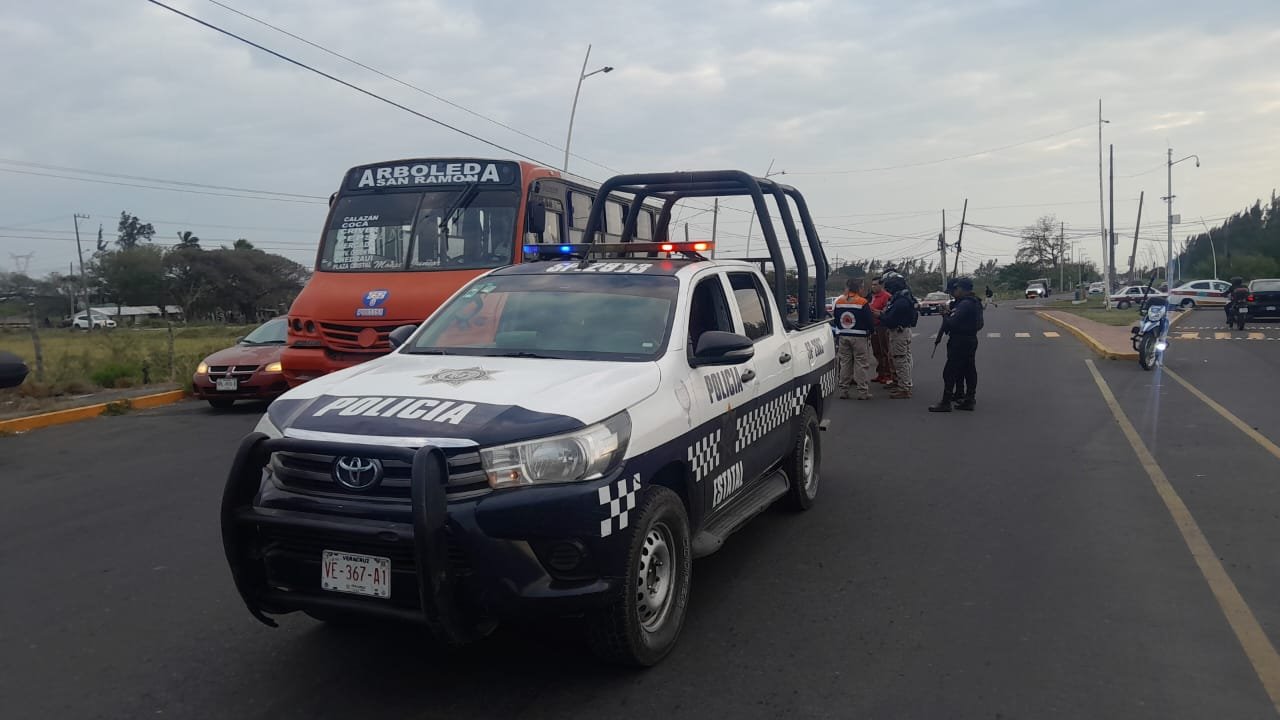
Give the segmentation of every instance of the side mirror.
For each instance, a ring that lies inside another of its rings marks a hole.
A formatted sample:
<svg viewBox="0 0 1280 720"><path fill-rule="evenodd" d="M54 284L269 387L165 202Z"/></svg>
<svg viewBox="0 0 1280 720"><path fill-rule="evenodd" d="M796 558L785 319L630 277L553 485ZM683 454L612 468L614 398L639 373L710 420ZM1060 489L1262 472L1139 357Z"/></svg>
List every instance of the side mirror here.
<svg viewBox="0 0 1280 720"><path fill-rule="evenodd" d="M719 331L705 331L699 338L690 365L694 367L713 365L737 365L751 359L754 354L754 345L749 338L735 333Z"/></svg>
<svg viewBox="0 0 1280 720"><path fill-rule="evenodd" d="M245 339L246 336L240 336L235 339L235 343L238 344L242 343Z"/></svg>
<svg viewBox="0 0 1280 720"><path fill-rule="evenodd" d="M540 235L546 231L546 205L544 201L540 199L531 199L528 204L526 232Z"/></svg>
<svg viewBox="0 0 1280 720"><path fill-rule="evenodd" d="M0 388L9 388L16 387L22 384L28 375L29 368L21 358L11 353L0 351Z"/></svg>
<svg viewBox="0 0 1280 720"><path fill-rule="evenodd" d="M398 327L389 333L388 340L392 349L396 349L403 345L417 329L418 325L404 325Z"/></svg>

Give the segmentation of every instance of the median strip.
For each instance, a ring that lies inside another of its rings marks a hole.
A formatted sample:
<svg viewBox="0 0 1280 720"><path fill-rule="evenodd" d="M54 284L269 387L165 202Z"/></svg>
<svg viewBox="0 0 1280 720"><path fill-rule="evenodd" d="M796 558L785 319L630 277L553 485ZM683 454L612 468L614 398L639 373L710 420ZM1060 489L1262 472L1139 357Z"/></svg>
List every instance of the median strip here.
<svg viewBox="0 0 1280 720"><path fill-rule="evenodd" d="M177 402L187 397L184 390L175 390L166 392L129 398L79 407L4 420L0 420L0 434L25 432L89 419L108 414L117 414L123 409L148 409Z"/></svg>

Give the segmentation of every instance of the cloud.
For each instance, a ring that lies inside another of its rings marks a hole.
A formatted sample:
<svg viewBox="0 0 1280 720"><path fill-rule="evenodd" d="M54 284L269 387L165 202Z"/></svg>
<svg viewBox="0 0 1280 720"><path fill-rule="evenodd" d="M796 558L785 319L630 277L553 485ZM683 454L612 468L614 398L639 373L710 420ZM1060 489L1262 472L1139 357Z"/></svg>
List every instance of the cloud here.
<svg viewBox="0 0 1280 720"><path fill-rule="evenodd" d="M1156 131L1184 127L1202 122L1206 114L1204 111L1194 111L1192 112L1179 112L1165 113L1157 116L1154 121L1156 123L1150 126L1151 131Z"/></svg>

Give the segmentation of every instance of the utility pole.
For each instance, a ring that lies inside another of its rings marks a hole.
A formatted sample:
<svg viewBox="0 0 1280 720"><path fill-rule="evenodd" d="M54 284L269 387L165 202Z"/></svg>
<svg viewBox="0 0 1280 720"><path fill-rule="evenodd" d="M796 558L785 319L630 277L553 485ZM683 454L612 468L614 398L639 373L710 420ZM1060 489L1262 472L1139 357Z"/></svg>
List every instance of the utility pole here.
<svg viewBox="0 0 1280 720"><path fill-rule="evenodd" d="M965 225L965 221L967 214L967 199L966 197L962 210L962 218L960 226L959 233L956 245L956 256L953 265L953 276L956 276L956 269L960 261L960 256L962 249L962 241ZM944 286L945 289L945 281Z"/></svg>
<svg viewBox="0 0 1280 720"><path fill-rule="evenodd" d="M86 324L87 330L91 332L93 327L93 320L89 302L87 280L83 260L83 254L78 226L78 219L88 219L90 215L77 213L73 215L73 223L75 227L75 231L80 268L80 281L86 316Z"/></svg>
<svg viewBox="0 0 1280 720"><path fill-rule="evenodd" d="M1137 220L1135 227L1133 243L1133 250L1129 260L1129 268L1128 272L1129 282L1132 283L1136 280L1134 274L1138 241L1145 191L1140 192L1140 199L1138 211Z"/></svg>
<svg viewBox="0 0 1280 720"><path fill-rule="evenodd" d="M1060 279L1059 290L1065 290L1064 263L1065 248L1064 235L1064 230L1065 224L1060 221L1060 233L1057 251L1057 255L1059 259Z"/></svg>
<svg viewBox="0 0 1280 720"><path fill-rule="evenodd" d="M945 289L947 281L946 243L945 238L946 223L945 220L945 208L942 211L942 230L939 236L938 242L941 259L940 271L942 276L943 288Z"/></svg>
<svg viewBox="0 0 1280 720"><path fill-rule="evenodd" d="M718 197L715 197L713 204L713 220L711 240L712 244L711 251L711 258L715 258L715 246L717 235L718 211L719 208Z"/></svg>
<svg viewBox="0 0 1280 720"><path fill-rule="evenodd" d="M1108 244L1104 200L1102 142L1102 125L1110 122L1102 118L1102 100L1099 98L1098 109L1098 141L1099 193L1100 227L1103 254L1101 260L1102 268L1105 275L1104 280L1106 297L1108 298L1113 290L1111 285L1112 280L1107 270ZM1111 310L1111 303L1108 299L1104 304L1107 310Z"/></svg>
<svg viewBox="0 0 1280 720"><path fill-rule="evenodd" d="M1114 186L1114 146L1112 143L1109 147L1109 200L1110 208L1109 212L1110 220L1108 263L1108 277L1112 278L1116 277L1115 265L1115 248L1117 243L1115 231Z"/></svg>
<svg viewBox="0 0 1280 720"><path fill-rule="evenodd" d="M749 259L750 255L751 239L754 222L756 218L756 211L753 203L752 215L751 213L746 241L746 255ZM776 158L771 158L769 165L764 176L767 180L771 172Z"/></svg>

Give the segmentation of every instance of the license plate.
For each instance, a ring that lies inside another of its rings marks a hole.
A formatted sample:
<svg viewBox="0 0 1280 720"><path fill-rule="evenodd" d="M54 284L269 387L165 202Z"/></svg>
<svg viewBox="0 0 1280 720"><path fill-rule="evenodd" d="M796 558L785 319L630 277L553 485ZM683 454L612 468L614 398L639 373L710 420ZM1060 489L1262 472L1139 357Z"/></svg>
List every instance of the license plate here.
<svg viewBox="0 0 1280 720"><path fill-rule="evenodd" d="M1248 308L1239 308L1238 311L1241 314L1248 314Z"/></svg>
<svg viewBox="0 0 1280 720"><path fill-rule="evenodd" d="M215 382L216 391L238 391L238 379L234 378L218 378Z"/></svg>
<svg viewBox="0 0 1280 720"><path fill-rule="evenodd" d="M390 558L328 550L324 550L322 560L322 589L327 590L388 599L390 595Z"/></svg>
<svg viewBox="0 0 1280 720"><path fill-rule="evenodd" d="M1276 306L1267 306L1266 310L1269 312L1278 310Z"/></svg>

